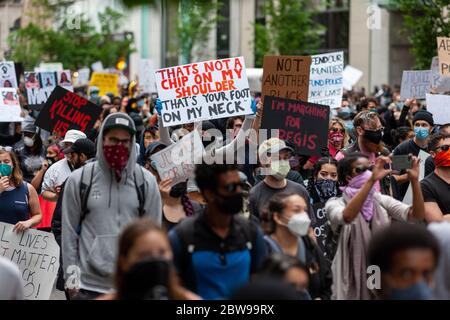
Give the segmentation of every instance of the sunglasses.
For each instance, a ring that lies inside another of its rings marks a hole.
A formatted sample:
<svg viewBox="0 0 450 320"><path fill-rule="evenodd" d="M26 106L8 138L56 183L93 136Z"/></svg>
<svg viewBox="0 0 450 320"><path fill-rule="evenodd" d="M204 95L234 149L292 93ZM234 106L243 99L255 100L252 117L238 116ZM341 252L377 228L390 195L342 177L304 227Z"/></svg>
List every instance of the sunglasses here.
<svg viewBox="0 0 450 320"><path fill-rule="evenodd" d="M341 133L345 133L345 129L331 128L330 131L334 133L340 132Z"/></svg>
<svg viewBox="0 0 450 320"><path fill-rule="evenodd" d="M242 190L245 186L246 185L242 182L238 182L240 183L231 183L223 186L223 189L229 193L235 193L239 186Z"/></svg>
<svg viewBox="0 0 450 320"><path fill-rule="evenodd" d="M12 147L8 146L4 147L5 146L0 146L0 150L3 150L7 152L11 152L12 151Z"/></svg>
<svg viewBox="0 0 450 320"><path fill-rule="evenodd" d="M441 149L443 151L447 151L450 147L450 145L443 145L441 146L436 148L435 150L438 151L436 150Z"/></svg>
<svg viewBox="0 0 450 320"><path fill-rule="evenodd" d="M354 168L355 173L360 174L368 170L372 171L370 170L372 170L372 166L368 167L363 166L359 166Z"/></svg>

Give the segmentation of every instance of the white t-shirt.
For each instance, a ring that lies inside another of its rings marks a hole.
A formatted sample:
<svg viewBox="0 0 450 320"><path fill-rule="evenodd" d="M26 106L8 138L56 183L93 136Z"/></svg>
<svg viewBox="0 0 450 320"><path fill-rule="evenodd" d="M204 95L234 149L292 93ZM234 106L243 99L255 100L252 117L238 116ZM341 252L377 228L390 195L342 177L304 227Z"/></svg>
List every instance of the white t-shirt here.
<svg viewBox="0 0 450 320"><path fill-rule="evenodd" d="M19 269L16 264L5 258L0 255L0 300L23 300L23 286Z"/></svg>
<svg viewBox="0 0 450 320"><path fill-rule="evenodd" d="M68 160L65 158L58 161L48 168L44 176L42 187L42 192L46 191L50 191L54 192L57 186L59 186L63 184L72 172L69 166Z"/></svg>

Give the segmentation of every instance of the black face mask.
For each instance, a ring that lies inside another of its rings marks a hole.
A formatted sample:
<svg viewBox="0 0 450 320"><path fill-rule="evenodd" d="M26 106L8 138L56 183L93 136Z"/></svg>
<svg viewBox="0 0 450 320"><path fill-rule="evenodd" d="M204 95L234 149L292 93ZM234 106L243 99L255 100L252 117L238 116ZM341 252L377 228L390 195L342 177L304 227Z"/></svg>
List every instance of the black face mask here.
<svg viewBox="0 0 450 320"><path fill-rule="evenodd" d="M58 160L55 159L50 157L47 157L46 159L49 167L53 164L57 162Z"/></svg>
<svg viewBox="0 0 450 320"><path fill-rule="evenodd" d="M376 131L364 130L364 134L363 136L366 140L375 144L379 144L381 141L383 137L383 130L380 129Z"/></svg>
<svg viewBox="0 0 450 320"><path fill-rule="evenodd" d="M336 197L338 192L337 183L336 181L329 179L324 179L316 181L315 186L317 193L320 198L322 202L326 201L332 197Z"/></svg>
<svg viewBox="0 0 450 320"><path fill-rule="evenodd" d="M231 196L217 196L221 198L221 201L219 201L219 207L226 213L231 215L238 214L243 208L243 194L241 193L237 193Z"/></svg>
<svg viewBox="0 0 450 320"><path fill-rule="evenodd" d="M178 198L186 194L187 190L187 182L181 182L171 187L171 189L169 193L169 196L174 198Z"/></svg>
<svg viewBox="0 0 450 320"><path fill-rule="evenodd" d="M127 300L168 300L168 291L169 281L170 265L168 261L158 258L146 258L133 265L129 271L124 274L122 293L120 293L122 299Z"/></svg>

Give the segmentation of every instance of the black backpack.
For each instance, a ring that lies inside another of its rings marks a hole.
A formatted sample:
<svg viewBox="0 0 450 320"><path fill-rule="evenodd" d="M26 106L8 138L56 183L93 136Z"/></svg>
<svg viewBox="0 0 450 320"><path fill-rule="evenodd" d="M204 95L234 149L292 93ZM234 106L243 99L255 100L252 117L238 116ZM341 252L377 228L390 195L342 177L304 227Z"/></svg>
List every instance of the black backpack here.
<svg viewBox="0 0 450 320"><path fill-rule="evenodd" d="M85 217L89 212L87 205L88 200L93 178L94 173L94 169L96 162L92 162L94 163L89 163L83 166L81 176L80 190L81 208L80 227ZM138 214L141 218L145 213L144 205L145 199L145 182L143 169L140 165L136 165L134 171L133 176L139 203Z"/></svg>

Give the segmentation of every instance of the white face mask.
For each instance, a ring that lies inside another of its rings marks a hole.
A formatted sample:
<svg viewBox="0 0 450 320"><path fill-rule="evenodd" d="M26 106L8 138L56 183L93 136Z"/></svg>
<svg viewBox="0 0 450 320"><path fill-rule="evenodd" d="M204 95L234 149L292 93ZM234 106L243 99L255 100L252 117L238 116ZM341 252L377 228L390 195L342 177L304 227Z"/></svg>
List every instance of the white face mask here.
<svg viewBox="0 0 450 320"><path fill-rule="evenodd" d="M273 160L271 163L271 174L275 179L280 180L284 179L286 177L290 170L290 165L289 160Z"/></svg>
<svg viewBox="0 0 450 320"><path fill-rule="evenodd" d="M29 137L24 137L23 141L24 141L25 146L30 147L32 147L34 144L34 139Z"/></svg>
<svg viewBox="0 0 450 320"><path fill-rule="evenodd" d="M302 212L300 213L294 214L290 219L287 225L288 229L295 235L299 237L301 237L307 235L311 222L310 218L306 212Z"/></svg>

